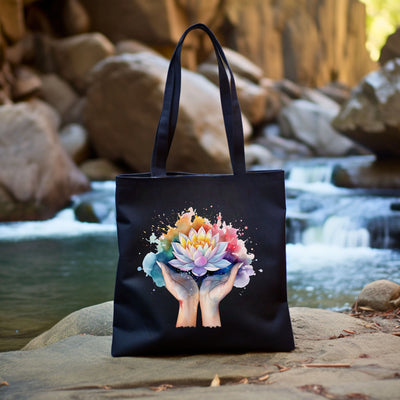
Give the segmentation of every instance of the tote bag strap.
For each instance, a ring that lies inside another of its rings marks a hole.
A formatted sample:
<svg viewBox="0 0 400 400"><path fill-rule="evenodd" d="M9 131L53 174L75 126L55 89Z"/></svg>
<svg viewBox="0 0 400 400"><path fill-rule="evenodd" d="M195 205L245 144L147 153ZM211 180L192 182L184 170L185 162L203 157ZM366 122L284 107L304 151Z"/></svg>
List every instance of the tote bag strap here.
<svg viewBox="0 0 400 400"><path fill-rule="evenodd" d="M206 32L210 38L213 44L218 64L220 95L225 127L233 173L237 175L245 174L246 170L245 164L244 151L243 128L240 108L237 96L235 83L233 74L220 44L210 29L202 23L198 23L191 26L184 32L177 45L170 62L165 88L162 112L157 129L153 151L151 166L151 176L157 177L166 175L166 162L173 139L178 117L181 83L181 52L184 39L191 30L200 29ZM230 73L228 78L226 70Z"/></svg>

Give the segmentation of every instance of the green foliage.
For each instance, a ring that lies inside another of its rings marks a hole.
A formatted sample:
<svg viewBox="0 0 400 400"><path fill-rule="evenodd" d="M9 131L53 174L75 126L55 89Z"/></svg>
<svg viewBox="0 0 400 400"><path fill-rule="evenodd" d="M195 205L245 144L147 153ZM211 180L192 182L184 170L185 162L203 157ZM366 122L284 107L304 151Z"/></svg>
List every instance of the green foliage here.
<svg viewBox="0 0 400 400"><path fill-rule="evenodd" d="M366 19L367 35L367 41L366 46L370 53L372 59L377 60L380 54L380 51L388 36L396 30L396 28L400 26L400 0L359 0L366 5L366 11L367 15Z"/></svg>

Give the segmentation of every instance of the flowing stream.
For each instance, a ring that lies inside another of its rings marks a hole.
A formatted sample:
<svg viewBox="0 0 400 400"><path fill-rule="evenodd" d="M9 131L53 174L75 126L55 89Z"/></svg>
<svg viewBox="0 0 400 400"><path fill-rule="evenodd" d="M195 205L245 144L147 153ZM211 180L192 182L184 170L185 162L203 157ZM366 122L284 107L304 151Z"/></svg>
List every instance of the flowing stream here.
<svg viewBox="0 0 400 400"><path fill-rule="evenodd" d="M376 279L389 279L400 282L400 192L355 190L337 188L330 183L332 174L332 162L313 160L287 167L287 251L288 295L290 306L304 306L343 310L350 308L357 294L364 285ZM117 250L114 203L114 182L95 182L92 192L73 198L72 207L62 211L51 220L38 222L27 222L0 224L0 351L20 348L33 337L47 329L66 315L80 308L112 299L118 254ZM101 223L77 222L73 208L83 203L90 203L101 218Z"/></svg>

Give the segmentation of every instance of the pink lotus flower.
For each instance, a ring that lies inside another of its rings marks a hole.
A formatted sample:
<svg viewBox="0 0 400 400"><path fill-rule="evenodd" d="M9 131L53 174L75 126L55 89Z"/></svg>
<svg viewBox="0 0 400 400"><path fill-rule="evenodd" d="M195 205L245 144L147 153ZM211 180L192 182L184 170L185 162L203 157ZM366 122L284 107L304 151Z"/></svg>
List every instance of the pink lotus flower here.
<svg viewBox="0 0 400 400"><path fill-rule="evenodd" d="M206 231L202 226L197 232L194 228L190 229L189 236L179 232L179 242L172 242L173 253L176 258L168 262L172 266L183 271L190 271L196 276L203 276L209 271L217 271L226 268L232 263L225 258L228 242L219 242L219 234L212 236L211 230Z"/></svg>

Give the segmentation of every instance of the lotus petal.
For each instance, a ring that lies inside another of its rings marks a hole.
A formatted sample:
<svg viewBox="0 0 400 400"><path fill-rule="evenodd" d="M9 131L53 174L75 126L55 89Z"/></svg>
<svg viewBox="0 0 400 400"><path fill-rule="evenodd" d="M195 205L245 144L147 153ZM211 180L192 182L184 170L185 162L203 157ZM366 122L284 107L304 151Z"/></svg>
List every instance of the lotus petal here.
<svg viewBox="0 0 400 400"><path fill-rule="evenodd" d="M231 265L231 262L227 261L229 260L222 259L215 262L213 262L209 261L209 265L208 263L207 267L216 267L218 269L223 269Z"/></svg>
<svg viewBox="0 0 400 400"><path fill-rule="evenodd" d="M195 267L192 269L192 273L197 276L202 276L206 274L207 272L207 270L203 267Z"/></svg>
<svg viewBox="0 0 400 400"><path fill-rule="evenodd" d="M176 268L181 270L184 271L190 271L194 266L194 264L192 263L187 263L183 264L178 260L175 259L170 261L169 260L169 264Z"/></svg>

